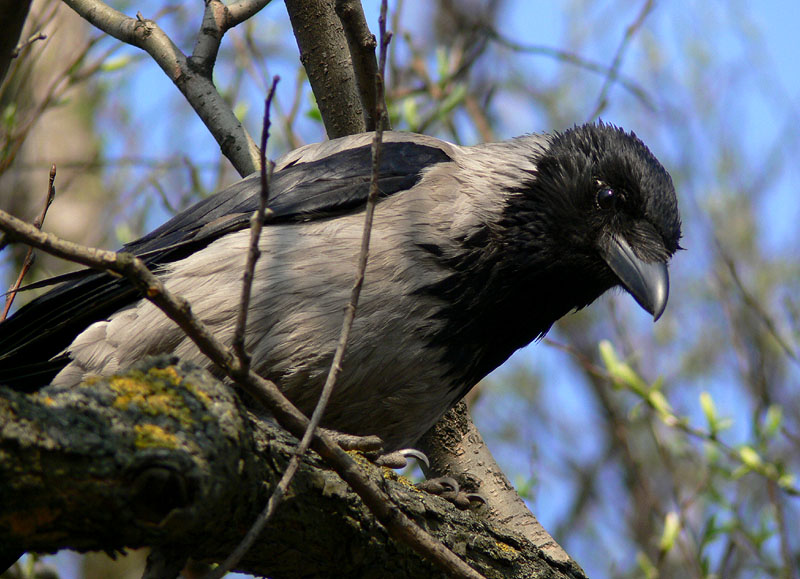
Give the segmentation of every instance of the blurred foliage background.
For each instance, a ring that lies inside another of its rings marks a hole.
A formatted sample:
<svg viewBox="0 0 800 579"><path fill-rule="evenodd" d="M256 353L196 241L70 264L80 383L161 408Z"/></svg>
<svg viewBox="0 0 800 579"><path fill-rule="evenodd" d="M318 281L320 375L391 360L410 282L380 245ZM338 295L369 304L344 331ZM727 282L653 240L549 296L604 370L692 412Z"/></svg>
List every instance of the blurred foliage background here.
<svg viewBox="0 0 800 579"><path fill-rule="evenodd" d="M627 295L613 295L561 322L544 341L520 351L471 395L473 414L491 449L543 524L592 577L797 577L800 566L800 406L797 402L800 275L799 248L800 69L797 64L800 6L795 2L573 0L559 3L522 0L393 0L390 4L391 43L387 93L394 129L422 132L465 144L569 126L598 118L636 131L671 172L680 197L686 250L673 259L671 299L665 316L654 326ZM209 134L162 72L144 53L102 35L56 0L36 0L24 39L41 30L47 37L24 46L0 92L0 206L28 220L40 211L51 162L58 164L57 196L44 228L68 239L112 248L141 235L180 208L238 178ZM252 134L259 135L263 100L271 75L280 74L269 156L325 137L282 2L273 2L259 14L226 35L214 81ZM203 6L189 1L109 1L118 10L155 19L184 51L191 51ZM120 572L66 554L48 562L63 576L121 576ZM71 266L40 255L30 280L60 273ZM3 253L2 272L8 286L16 277L23 248ZM377 29L377 1L363 0L371 27Z"/></svg>

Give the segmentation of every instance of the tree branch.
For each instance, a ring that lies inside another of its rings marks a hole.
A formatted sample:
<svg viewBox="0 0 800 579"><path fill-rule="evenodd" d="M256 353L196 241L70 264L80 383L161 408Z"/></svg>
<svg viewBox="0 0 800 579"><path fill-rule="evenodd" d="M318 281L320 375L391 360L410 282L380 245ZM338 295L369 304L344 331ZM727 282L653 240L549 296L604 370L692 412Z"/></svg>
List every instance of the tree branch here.
<svg viewBox="0 0 800 579"><path fill-rule="evenodd" d="M223 36L230 29L254 15L268 4L272 0L241 0L234 5L228 7L219 0L207 0L201 26L189 63L211 80L214 67Z"/></svg>
<svg viewBox="0 0 800 579"><path fill-rule="evenodd" d="M139 47L153 58L184 96L219 144L222 152L230 161L242 177L257 171L259 155L256 144L215 87L209 74L190 64L188 59L155 22L141 17L130 18L99 0L64 0L66 4L83 18L104 32L123 42Z"/></svg>
<svg viewBox="0 0 800 579"><path fill-rule="evenodd" d="M350 54L357 87L365 117L365 127L367 131L374 131L378 125L376 115L379 99L375 80L378 74L378 66L375 54L377 43L374 35L369 30L360 0L335 0L335 10L342 23ZM388 115L384 115L380 125L383 130L390 130ZM381 106L386 110L386 102L380 102Z"/></svg>
<svg viewBox="0 0 800 579"><path fill-rule="evenodd" d="M627 48L635 35L642 26L647 17L654 8L654 4L653 0L645 0L636 18L626 29L625 34L618 47L611 65L605 79L596 103L595 109L589 117L590 121L598 118L605 109L608 103L608 95L612 86L618 79L623 57Z"/></svg>
<svg viewBox="0 0 800 579"><path fill-rule="evenodd" d="M466 404L462 401L452 409L424 435L419 444L430 460L430 472L425 475L455 477L461 486L470 491L480 492L485 498L489 509L486 519L520 534L542 551L543 555L574 577L585 576L579 565L574 561L542 526L528 508L496 462L470 417Z"/></svg>
<svg viewBox="0 0 800 579"><path fill-rule="evenodd" d="M220 561L236 545L293 454L297 441L277 426L248 413L231 389L198 368L164 357L144 361L122 376L92 380L90 387L64 388L48 387L28 396L0 386L0 486L0 559L23 550L50 552L59 549L120 551L125 548L149 545L204 561ZM273 577L321 576L442 577L433 565L393 539L349 486L314 455L305 455L284 506L237 568L245 572ZM385 489L400 516L412 518L487 575L513 578L570 576L552 568L535 547L518 535L457 509L443 499L419 491L392 472L360 459L356 469L371 485Z"/></svg>
<svg viewBox="0 0 800 579"><path fill-rule="evenodd" d="M372 164L369 191L366 204L361 246L358 255L355 279L346 308L339 339L324 386L320 394L308 425L289 464L275 488L265 508L242 541L222 565L209 574L208 579L220 579L234 567L251 546L284 499L299 466L300 459L308 449L315 430L319 426L342 368L342 363L355 317L367 266L374 213L379 193L378 185L383 129L383 123L378 122L378 130L374 132L372 143ZM375 72L374 84L380 99L375 101L374 118L381 120L387 116L383 103L383 70ZM390 36L385 30L386 0L381 2L381 64L385 68L385 56ZM262 158L262 190L260 211L262 218L268 189L266 185L269 171L264 169L265 163ZM262 141L262 152L265 148L269 124L269 106L275 83L267 100ZM253 242L250 255L257 250L257 237L261 223L254 220L251 224ZM248 269L244 279L252 279L253 264L248 259ZM244 355L239 355L240 360L244 360ZM246 280L245 287L250 288ZM241 311L246 312L244 305Z"/></svg>
<svg viewBox="0 0 800 579"><path fill-rule="evenodd" d="M300 53L300 59L306 71L329 138L335 138L365 131L364 114L347 43L342 24L333 7L333 0L285 0L286 5Z"/></svg>

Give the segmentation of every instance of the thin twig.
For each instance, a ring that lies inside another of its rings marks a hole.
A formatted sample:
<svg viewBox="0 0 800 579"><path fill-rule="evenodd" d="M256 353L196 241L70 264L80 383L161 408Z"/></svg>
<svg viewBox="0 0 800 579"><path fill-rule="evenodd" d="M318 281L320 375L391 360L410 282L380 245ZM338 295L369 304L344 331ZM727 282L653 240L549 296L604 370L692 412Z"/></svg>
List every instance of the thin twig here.
<svg viewBox="0 0 800 579"><path fill-rule="evenodd" d="M87 41L73 59L70 59L54 77L42 92L43 96L40 102L36 103L28 112L25 119L20 122L9 136L4 154L0 160L0 174L6 171L16 159L18 153L34 125L43 117L43 113L58 102L70 88L74 87L84 77L80 74L85 68L84 63L90 51L99 41L99 37ZM10 82L0 85L0 99L5 95L3 89L10 86Z"/></svg>
<svg viewBox="0 0 800 579"><path fill-rule="evenodd" d="M673 414L662 416L662 421L670 427L700 441L714 444L730 460L738 464L744 464L741 456L738 450L722 441L716 432L704 428L691 425L688 420ZM605 369L593 363L589 357L579 349L569 344L565 344L545 337L544 342L551 346L564 351L575 358L585 371L590 375L606 380L611 383L615 383L615 377ZM788 481L780 481L780 488L789 495L795 497L800 497L800 487ZM778 471L768 472L771 462L763 470L750 468L768 481L778 482ZM637 393L641 400L650 407L654 408L651 401L641 394Z"/></svg>
<svg viewBox="0 0 800 579"><path fill-rule="evenodd" d="M731 258L721 242L717 239L717 248L720 255L731 276L731 279L741 295L745 305L750 309L763 324L768 332L773 338L788 358L796 364L800 364L800 359L794 346L781 333L772 317L766 310L757 298L750 293L739 275L735 261Z"/></svg>
<svg viewBox="0 0 800 579"><path fill-rule="evenodd" d="M219 579L234 567L252 546L265 526L272 517L285 496L298 469L302 458L308 449L315 431L319 425L342 367L342 363L357 309L358 302L365 277L374 212L379 193L378 184L383 129L386 112L383 99L384 94L382 73L385 68L385 54L390 38L385 28L386 0L382 0L380 23L381 69L374 77L376 99L374 103L375 107L376 130L372 142L372 165L370 185L365 211L365 219L357 265L357 270L349 301L346 307L339 339L327 378L307 427L286 469L271 495L265 508L259 515L242 541L226 560L207 575L205 579Z"/></svg>
<svg viewBox="0 0 800 579"><path fill-rule="evenodd" d="M357 266L357 270L349 301L347 305L338 343L327 378L305 434L297 451L297 456L304 454L314 430L319 424L341 369L344 356L354 320L367 266L374 213L379 193L378 181L380 172L380 163L382 148L382 141L386 112L384 101L384 81L383 76L385 69L386 53L392 34L386 31L386 23L387 1L382 0L379 20L380 42L380 58L379 69L374 80L376 87L375 113L376 127L372 142L372 165L369 191L365 209L365 218Z"/></svg>
<svg viewBox="0 0 800 579"><path fill-rule="evenodd" d="M181 92L219 144L224 155L229 159L242 177L256 171L259 153L253 140L214 85L209 74L198 73L184 54L154 21L143 18L140 14L132 18L112 8L100 0L63 0L66 4L86 20L99 29L123 42L140 48L149 54Z"/></svg>
<svg viewBox="0 0 800 579"><path fill-rule="evenodd" d="M548 56L591 72L601 74L607 77L612 73L611 68L606 65L594 62L574 53L556 48L540 45L524 44L508 38L495 29L488 29L489 38L498 44L516 52ZM634 81L616 72L615 81L641 101L649 110L656 110L652 99L643 88Z"/></svg>
<svg viewBox="0 0 800 579"><path fill-rule="evenodd" d="M593 112L590 116L590 120L597 119L607 105L608 94L612 85L617 82L622 61L625 51L636 33L641 27L644 21L654 7L654 0L646 0L636 18L626 29L625 34L618 48L598 97L597 103Z"/></svg>
<svg viewBox="0 0 800 579"><path fill-rule="evenodd" d="M32 266L35 258L33 247L29 247L25 257L18 277L16 281L12 286L7 294L6 302L0 321L5 320L11 307L24 278ZM48 210L54 199L55 195L55 188L54 183L56 175L56 166L54 162L50 169L46 198L39 216L36 217L33 223L34 227L41 230Z"/></svg>
<svg viewBox="0 0 800 579"><path fill-rule="evenodd" d="M266 149L269 136L270 120L270 109L279 77L275 76L265 101L265 110L263 122L260 152L261 174L261 186L259 206L252 216L250 222L251 237L246 266L244 271L240 304L232 344L232 348L244 367L249 367L250 357L246 352L245 343L246 324L256 263L260 256L259 243L261 232L267 211L267 205L269 197L269 187L273 163L266 160Z"/></svg>
<svg viewBox="0 0 800 579"><path fill-rule="evenodd" d="M18 44L11 54L11 58L17 58L21 52L23 50L32 44L38 41L47 39L47 35L40 32L32 35L25 41Z"/></svg>

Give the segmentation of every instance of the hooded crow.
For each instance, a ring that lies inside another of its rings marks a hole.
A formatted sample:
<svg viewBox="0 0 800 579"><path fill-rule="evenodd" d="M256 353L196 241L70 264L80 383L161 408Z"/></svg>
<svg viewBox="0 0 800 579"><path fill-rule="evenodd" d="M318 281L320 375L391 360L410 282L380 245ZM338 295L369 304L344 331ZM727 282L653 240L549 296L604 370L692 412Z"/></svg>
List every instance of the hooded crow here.
<svg viewBox="0 0 800 579"><path fill-rule="evenodd" d="M622 287L657 321L666 307L669 289L667 263L679 247L681 228L675 191L669 174L636 135L601 122L550 134L532 134L501 142L464 147L419 134L384 132L377 208L365 281L342 370L322 425L352 434L381 436L388 450L411 446L441 415L517 349L544 335L561 316L586 306L612 287ZM275 382L302 411L311 412L328 372L354 276L371 173L371 134L360 134L299 148L278 160L272 177L269 215L260 240L261 255L256 267L246 340L254 371ZM215 370L181 330L125 280L87 269L33 301L0 325L0 382L28 392L48 383L70 387L92 374L110 375L149 354L172 353ZM260 179L256 173L189 208L123 250L140 256L171 290L189 299L194 312L224 341L231 343L249 240L249 218L259 203Z"/></svg>

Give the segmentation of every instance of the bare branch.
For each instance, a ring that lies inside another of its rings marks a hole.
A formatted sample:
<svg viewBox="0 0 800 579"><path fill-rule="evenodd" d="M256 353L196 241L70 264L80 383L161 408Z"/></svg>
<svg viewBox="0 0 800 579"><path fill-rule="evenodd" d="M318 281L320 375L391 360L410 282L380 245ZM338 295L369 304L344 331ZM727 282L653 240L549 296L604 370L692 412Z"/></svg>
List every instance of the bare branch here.
<svg viewBox="0 0 800 579"><path fill-rule="evenodd" d="M269 137L270 117L270 109L279 77L275 76L265 101L265 109L260 150L261 184L260 196L258 209L252 215L250 222L251 239L243 278L241 299L232 342L233 349L244 367L249 367L250 358L245 349L245 342L246 324L256 263L260 256L259 243L261 232L267 211L267 204L269 196L269 185L273 167L272 163L267 161L265 153Z"/></svg>
<svg viewBox="0 0 800 579"><path fill-rule="evenodd" d="M466 490L479 492L486 499L489 510L487 518L525 537L555 561L579 578L583 574L580 568L544 528L526 506L495 460L469 415L466 405L462 400L424 435L419 444L431 461L430 474L436 476L450 476L456 478Z"/></svg>
<svg viewBox="0 0 800 579"><path fill-rule="evenodd" d="M243 177L257 170L259 155L256 144L215 87L210 77L191 66L187 58L155 22L140 17L130 18L99 0L64 0L67 5L96 27L121 41L143 49L153 58L184 96L219 144L222 152Z"/></svg>
<svg viewBox="0 0 800 579"><path fill-rule="evenodd" d="M25 276L33 264L35 255L31 246L27 252L22 265L18 278L8 293L4 309L0 321L5 320ZM34 220L33 224L37 229L41 230L48 210L54 199L55 195L55 188L54 184L56 175L56 165L52 163L50 171L47 191L42 209L39 215Z"/></svg>
<svg viewBox="0 0 800 579"><path fill-rule="evenodd" d="M93 381L90 388L45 387L32 396L0 386L0 486L3 490L0 519L13 523L0 525L0 564L26 550L51 552L64 547L80 550L114 550L145 545L161 556L165 567L150 566L151 577L174 577L187 556L207 562L221 560L233 549L295 450L297 440L274 423L249 413L230 387L191 363L181 363L168 355L141 361L121 375ZM271 577L361 577L379 570L386 578L443 576L435 567L389 536L352 489L315 454L305 454L294 483L296 489L237 569ZM362 460L361 474L385 490L402 512L411 515L446 544L462 550L469 561L489 574L517 579L543 576L550 565L538 549L514 532L457 509L442 498L417 491L385 469ZM569 576L555 570L546 576L563 579Z"/></svg>
<svg viewBox="0 0 800 579"><path fill-rule="evenodd" d="M219 0L207 0L201 26L192 55L188 60L191 65L210 79L212 74L223 36L231 28L254 15L268 4L272 0L242 0L233 6L227 6Z"/></svg>
<svg viewBox="0 0 800 579"><path fill-rule="evenodd" d="M226 30L234 27L253 16L270 3L271 0L240 0L227 6L227 15Z"/></svg>
<svg viewBox="0 0 800 579"><path fill-rule="evenodd" d="M363 286L368 258L370 239L375 208L379 192L378 185L383 127L383 123L378 121L372 144L372 167L369 191L365 211L365 219L360 250L357 263L357 270L349 301L347 305L338 343L335 351L327 378L307 427L290 462L281 479L274 489L266 507L257 519L242 542L226 561L208 575L207 579L219 579L235 567L238 562L251 547L284 498L300 465L300 461L308 449L312 438L323 417L338 376L342 368L342 363L356 313L361 290ZM386 117L386 111L383 101L384 92L382 75L375 71L374 82L376 95L374 117L380 121ZM390 36L385 29L386 0L382 0L381 11L381 62L385 70L385 54ZM266 107L264 134L267 134L269 106ZM262 151L266 145L262 140Z"/></svg>
<svg viewBox="0 0 800 579"><path fill-rule="evenodd" d="M796 364L800 364L800 358L794 345L790 343L790 340L783 336L776 322L756 296L753 295L744 284L740 276L735 262L729 254L724 245L719 239L716 239L717 250L732 279L733 283L741 295L744 303L756 316L762 323L768 332L773 338L786 356Z"/></svg>
<svg viewBox="0 0 800 579"><path fill-rule="evenodd" d="M508 38L498 31L490 28L487 32L490 39L512 51L547 56L578 67L588 71L604 75L608 78L612 73L612 69L608 66L587 59L571 52L546 46L520 43ZM650 110L656 110L651 98L644 89L633 80L619 74L618 69L614 77L614 81L631 93Z"/></svg>
<svg viewBox="0 0 800 579"><path fill-rule="evenodd" d="M286 5L300 53L300 59L305 69L328 135L331 139L365 131L364 114L347 43L341 22L329 0L285 0Z"/></svg>
<svg viewBox="0 0 800 579"><path fill-rule="evenodd" d="M360 0L335 0L335 10L341 21L349 48L357 86L365 116L366 131L372 131L376 129L377 96L376 79L378 72L377 60L375 56L375 51L377 44L375 37L369 30ZM382 130L390 130L388 116L384 114ZM386 106L384 101L381 105L385 110ZM385 76L385 69L381 74Z"/></svg>
<svg viewBox="0 0 800 579"><path fill-rule="evenodd" d="M636 18L626 29L625 34L617 50L597 100L597 103L593 112L590 116L590 120L598 118L607 105L608 94L611 88L618 78L623 56L632 39L639 30L647 17L654 7L654 0L646 0Z"/></svg>
<svg viewBox="0 0 800 579"><path fill-rule="evenodd" d="M245 334L246 320L256 262L260 254L258 245L262 227L266 213L273 164L267 161L265 154L269 136L271 104L279 77L275 76L265 102L261 146L261 187L259 207L251 219L251 240L243 282L242 295L240 302L240 308L233 339L233 348L242 364L249 368L250 358L245 349ZM220 579L235 567L256 541L285 493L299 465L299 459L308 448L308 441L305 446L295 452L280 481L273 491L265 509L259 515L239 544L223 563L209 573L205 579ZM312 419L304 434L303 441L314 428Z"/></svg>
<svg viewBox="0 0 800 579"><path fill-rule="evenodd" d="M12 53L12 58L17 58L22 51L29 46L34 43L38 41L47 39L47 35L40 32L33 34L26 40L18 44Z"/></svg>

